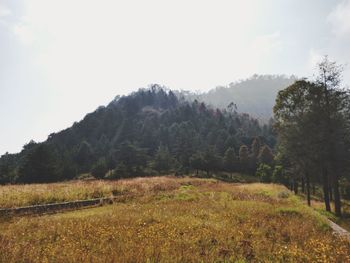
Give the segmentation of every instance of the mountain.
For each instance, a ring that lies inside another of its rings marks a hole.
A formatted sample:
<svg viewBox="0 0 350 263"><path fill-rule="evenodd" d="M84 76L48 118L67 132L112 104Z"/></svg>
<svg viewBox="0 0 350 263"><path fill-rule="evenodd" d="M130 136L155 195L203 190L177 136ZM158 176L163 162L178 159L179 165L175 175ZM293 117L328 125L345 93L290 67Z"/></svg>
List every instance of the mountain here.
<svg viewBox="0 0 350 263"><path fill-rule="evenodd" d="M42 143L31 142L24 146L22 151L17 154L6 154L0 158L0 182L42 182L63 180L73 178L80 174L92 172L96 177L103 177L110 171L109 176L120 177L137 176L168 172L186 173L195 168L208 171L218 169L224 169L221 165L226 153L230 149L230 156L238 156L240 147L251 144L254 140L258 140L260 146L267 145L273 148L274 142L271 126L266 125L261 126L258 121L247 114L240 114L229 109L220 110L197 101L190 102L179 98L173 92L158 85L154 85L147 89L142 89L127 96L118 97L106 106L101 106L95 111L86 115L83 120L60 132L50 134L47 140Z"/></svg>
<svg viewBox="0 0 350 263"><path fill-rule="evenodd" d="M287 77L283 75L255 75L250 78L240 81L231 83L227 86L220 86L206 93L197 94L188 92L184 93L186 98L193 100L197 99L215 107L223 109L227 107L230 103L234 103L237 107L238 112L247 113L263 122L268 121L272 116L272 111L278 91L283 89L295 82L297 78L294 76Z"/></svg>

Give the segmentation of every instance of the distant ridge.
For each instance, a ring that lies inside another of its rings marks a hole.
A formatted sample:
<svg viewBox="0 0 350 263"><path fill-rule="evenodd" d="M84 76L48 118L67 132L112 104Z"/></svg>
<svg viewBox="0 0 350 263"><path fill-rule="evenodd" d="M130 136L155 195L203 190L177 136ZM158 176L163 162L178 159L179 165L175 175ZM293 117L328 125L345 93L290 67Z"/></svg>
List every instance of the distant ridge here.
<svg viewBox="0 0 350 263"><path fill-rule="evenodd" d="M283 89L290 85L298 78L294 76L276 75L254 75L247 79L235 82L233 82L226 86L219 86L205 93L200 93L184 92L184 96L188 99L202 101L214 107L222 108L227 108L228 105L233 102L237 107L237 111L241 113L247 113L263 122L267 122L272 116L272 111L278 91Z"/></svg>

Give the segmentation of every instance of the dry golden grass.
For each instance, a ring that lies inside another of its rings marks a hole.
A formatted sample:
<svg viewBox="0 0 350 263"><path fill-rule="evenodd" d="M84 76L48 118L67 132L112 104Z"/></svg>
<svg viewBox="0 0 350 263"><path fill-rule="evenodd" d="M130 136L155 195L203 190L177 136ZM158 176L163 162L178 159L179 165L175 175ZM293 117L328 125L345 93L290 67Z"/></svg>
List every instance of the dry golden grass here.
<svg viewBox="0 0 350 263"><path fill-rule="evenodd" d="M161 177L119 181L111 184L118 184L119 194L132 196L124 202L106 206L52 215L10 218L4 218L0 224L0 262L350 262L350 244L332 235L323 218L313 209L309 208L282 186L261 184L237 185L201 179Z"/></svg>
<svg viewBox="0 0 350 263"><path fill-rule="evenodd" d="M141 194L150 190L153 188L164 188L164 190L177 188L182 184L189 180L188 178L184 178L176 180L172 180L171 177L153 177L151 178L140 178L120 180L110 181L99 180L79 181L73 181L60 183L44 184L9 185L1 186L0 184L0 208L5 208L52 203L106 197L123 194L127 192ZM198 179L191 179L194 182L202 182Z"/></svg>

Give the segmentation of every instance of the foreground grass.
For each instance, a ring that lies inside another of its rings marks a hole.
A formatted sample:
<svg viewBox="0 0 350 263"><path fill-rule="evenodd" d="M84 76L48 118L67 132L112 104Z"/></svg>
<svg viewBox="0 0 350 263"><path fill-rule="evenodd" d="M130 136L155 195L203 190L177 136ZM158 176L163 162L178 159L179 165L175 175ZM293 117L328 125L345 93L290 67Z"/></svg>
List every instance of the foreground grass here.
<svg viewBox="0 0 350 263"><path fill-rule="evenodd" d="M350 244L332 235L323 218L316 211L303 205L301 201L282 186L258 184L240 185L200 179L162 177L119 181L124 188L120 195L126 195L124 202L102 207L37 217L3 218L0 224L0 262L350 262Z"/></svg>

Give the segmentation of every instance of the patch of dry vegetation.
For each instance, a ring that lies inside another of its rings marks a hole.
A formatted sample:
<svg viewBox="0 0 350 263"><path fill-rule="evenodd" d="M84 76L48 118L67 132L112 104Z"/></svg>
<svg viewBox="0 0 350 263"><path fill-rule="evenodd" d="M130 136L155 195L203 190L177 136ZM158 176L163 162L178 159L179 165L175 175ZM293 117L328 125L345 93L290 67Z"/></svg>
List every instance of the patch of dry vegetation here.
<svg viewBox="0 0 350 263"><path fill-rule="evenodd" d="M110 181L102 180L87 180L89 181L80 180L60 183L44 184L7 185L3 186L0 185L0 208L6 208L15 207L62 202L107 197L119 195L128 192L132 194L140 194L157 188L165 190L175 189L189 180L200 183L204 180L183 178L176 180L171 179L171 177L153 177L148 179L142 178Z"/></svg>
<svg viewBox="0 0 350 263"><path fill-rule="evenodd" d="M4 219L0 224L0 262L350 262L350 244L332 235L324 220L316 211L303 205L301 201L282 186L257 184L237 185L209 180L182 178L159 177L130 180L115 182L120 195L126 194L134 196L122 203L53 215Z"/></svg>

